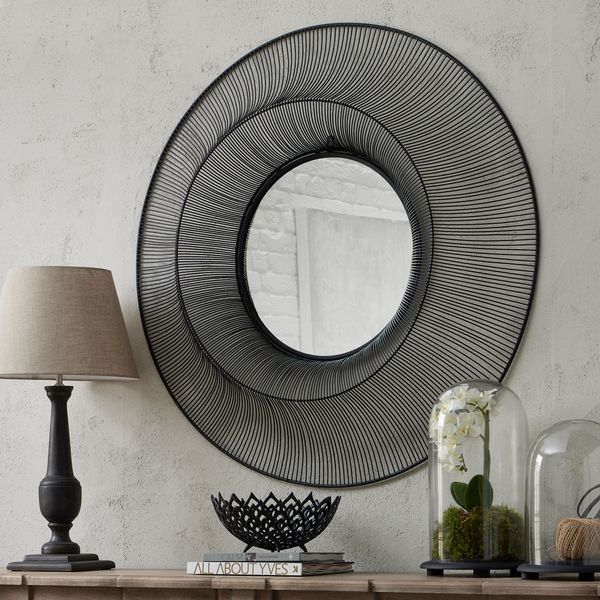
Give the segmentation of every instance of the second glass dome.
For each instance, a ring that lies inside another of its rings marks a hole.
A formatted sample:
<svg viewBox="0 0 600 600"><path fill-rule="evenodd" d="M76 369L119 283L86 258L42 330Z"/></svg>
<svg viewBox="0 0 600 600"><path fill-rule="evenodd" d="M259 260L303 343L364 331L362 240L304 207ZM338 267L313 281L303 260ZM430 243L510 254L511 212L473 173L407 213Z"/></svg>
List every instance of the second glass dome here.
<svg viewBox="0 0 600 600"><path fill-rule="evenodd" d="M571 420L558 423L541 433L531 448L528 464L527 490L527 563L518 569L529 577L537 577L538 573L559 572L578 572L581 576L587 574L592 578L594 572L600 572L600 424L590 420Z"/></svg>

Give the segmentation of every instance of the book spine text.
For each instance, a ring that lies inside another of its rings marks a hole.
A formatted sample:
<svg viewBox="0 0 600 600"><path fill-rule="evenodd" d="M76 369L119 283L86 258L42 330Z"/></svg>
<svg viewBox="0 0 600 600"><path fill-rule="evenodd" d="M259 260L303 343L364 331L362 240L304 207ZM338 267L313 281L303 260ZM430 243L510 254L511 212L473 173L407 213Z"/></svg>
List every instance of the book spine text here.
<svg viewBox="0 0 600 600"><path fill-rule="evenodd" d="M187 574L198 575L221 575L244 576L261 576L265 577L280 576L302 576L302 563L298 562L266 562L258 561L254 562L246 561L204 561L200 562L187 562Z"/></svg>

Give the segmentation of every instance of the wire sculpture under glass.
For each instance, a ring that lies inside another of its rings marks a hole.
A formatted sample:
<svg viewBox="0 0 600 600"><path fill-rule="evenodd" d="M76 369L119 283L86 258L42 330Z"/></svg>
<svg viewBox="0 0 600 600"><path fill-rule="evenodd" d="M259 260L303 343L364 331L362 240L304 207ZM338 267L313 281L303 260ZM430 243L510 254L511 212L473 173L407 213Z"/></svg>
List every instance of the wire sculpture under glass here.
<svg viewBox="0 0 600 600"><path fill-rule="evenodd" d="M219 492L218 496L211 496L212 503L220 521L231 534L246 544L244 553L254 546L276 552L290 548L299 547L306 553L306 544L322 533L330 523L337 510L341 497L327 497L321 500L316 500L311 493L304 500L300 500L292 493L282 500L278 499L272 492L263 501L252 494L246 499L239 498L233 493L228 501Z"/></svg>
<svg viewBox="0 0 600 600"><path fill-rule="evenodd" d="M600 484L597 484L586 491L582 496L577 505L577 515L581 518L600 519Z"/></svg>

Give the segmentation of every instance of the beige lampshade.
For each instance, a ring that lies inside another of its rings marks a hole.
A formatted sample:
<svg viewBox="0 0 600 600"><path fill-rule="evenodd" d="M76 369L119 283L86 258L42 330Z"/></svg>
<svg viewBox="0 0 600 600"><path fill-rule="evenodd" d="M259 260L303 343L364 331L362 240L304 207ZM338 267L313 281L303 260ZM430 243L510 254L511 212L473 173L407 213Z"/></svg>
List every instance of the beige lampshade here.
<svg viewBox="0 0 600 600"><path fill-rule="evenodd" d="M138 379L138 376L111 272L103 269L59 266L55 267L30 267L13 269L8 272L0 297L0 378L39 379L55 379L59 374L68 380Z"/></svg>

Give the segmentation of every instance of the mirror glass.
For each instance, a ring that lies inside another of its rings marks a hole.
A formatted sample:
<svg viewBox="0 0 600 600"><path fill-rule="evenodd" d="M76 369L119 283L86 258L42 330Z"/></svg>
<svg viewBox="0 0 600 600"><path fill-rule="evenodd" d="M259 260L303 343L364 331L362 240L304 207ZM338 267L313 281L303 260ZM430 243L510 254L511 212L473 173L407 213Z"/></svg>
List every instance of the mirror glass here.
<svg viewBox="0 0 600 600"><path fill-rule="evenodd" d="M387 325L397 311L407 288L412 257L412 240L410 224L399 196L383 176L362 162L346 158L327 156L305 162L290 170L274 183L261 200L249 229L246 247L246 273L249 291L258 315L270 332L284 344L300 352L317 356L333 356L350 352L370 341Z"/></svg>

